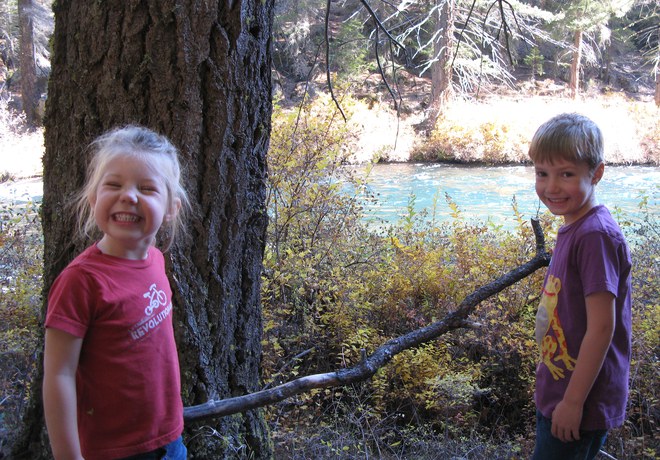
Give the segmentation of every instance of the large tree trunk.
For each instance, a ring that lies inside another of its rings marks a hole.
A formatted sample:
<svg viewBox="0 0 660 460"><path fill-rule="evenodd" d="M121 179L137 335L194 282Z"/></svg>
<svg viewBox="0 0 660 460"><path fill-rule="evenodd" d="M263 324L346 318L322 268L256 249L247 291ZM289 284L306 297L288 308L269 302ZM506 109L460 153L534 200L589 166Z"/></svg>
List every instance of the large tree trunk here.
<svg viewBox="0 0 660 460"><path fill-rule="evenodd" d="M576 99L579 92L579 83L580 67L582 55L582 36L583 32L577 29L574 33L574 46L570 71L570 93L572 98Z"/></svg>
<svg viewBox="0 0 660 460"><path fill-rule="evenodd" d="M175 328L180 352L184 405L192 405L252 392L259 388L261 317L259 293L261 265L267 219L265 204L266 155L270 131L270 41L273 0L257 1L130 0L119 2L74 1L56 2L53 60L46 116L46 153L44 159L43 223L45 244L45 293L60 270L90 242L74 239L75 217L66 205L73 191L82 186L87 160L85 146L100 133L119 124L140 123L166 135L181 149L187 188L196 207L189 239L177 243L171 253L170 267L175 298ZM266 424L258 410L209 423L187 426L185 440L193 457L207 459L240 457L267 458L272 455ZM47 458L40 395L41 374L35 382L25 432L14 450L16 458Z"/></svg>
<svg viewBox="0 0 660 460"><path fill-rule="evenodd" d="M27 122L31 125L37 124L37 106L39 98L37 87L37 73L35 55L33 18L34 10L33 0L19 0L18 4L20 39L20 77L21 99Z"/></svg>

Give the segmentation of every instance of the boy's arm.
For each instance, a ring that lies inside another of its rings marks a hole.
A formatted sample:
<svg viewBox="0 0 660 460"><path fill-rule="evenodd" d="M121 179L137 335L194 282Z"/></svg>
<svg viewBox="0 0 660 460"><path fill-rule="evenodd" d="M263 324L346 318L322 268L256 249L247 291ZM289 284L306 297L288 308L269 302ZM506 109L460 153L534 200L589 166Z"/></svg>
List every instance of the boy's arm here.
<svg viewBox="0 0 660 460"><path fill-rule="evenodd" d="M556 407L552 415L552 435L564 442L580 439L579 430L585 401L601 368L603 362L612 339L615 323L615 296L608 292L599 292L586 297L587 327L586 332L581 344L575 367L562 401Z"/></svg>
<svg viewBox="0 0 660 460"><path fill-rule="evenodd" d="M45 417L49 437L54 457L58 460L79 460L83 458L81 453L77 421L76 378L76 374L82 343L82 339L57 329L47 328L45 337L43 396Z"/></svg>

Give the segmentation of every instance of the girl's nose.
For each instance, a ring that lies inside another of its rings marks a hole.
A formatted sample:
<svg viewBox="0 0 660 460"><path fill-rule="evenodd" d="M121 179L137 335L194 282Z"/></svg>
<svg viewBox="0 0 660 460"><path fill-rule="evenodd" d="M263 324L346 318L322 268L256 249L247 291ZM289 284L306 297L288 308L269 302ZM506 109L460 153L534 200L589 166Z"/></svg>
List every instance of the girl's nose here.
<svg viewBox="0 0 660 460"><path fill-rule="evenodd" d="M125 202L132 203L132 204L137 203L138 200L137 195L137 191L132 187L128 188L125 188L122 192L120 199Z"/></svg>

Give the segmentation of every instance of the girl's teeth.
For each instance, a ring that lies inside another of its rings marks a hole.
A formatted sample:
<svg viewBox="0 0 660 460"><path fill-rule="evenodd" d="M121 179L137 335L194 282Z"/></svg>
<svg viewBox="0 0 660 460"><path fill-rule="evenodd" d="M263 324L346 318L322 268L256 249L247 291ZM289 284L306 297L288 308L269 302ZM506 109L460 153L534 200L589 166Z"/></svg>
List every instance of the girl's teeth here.
<svg viewBox="0 0 660 460"><path fill-rule="evenodd" d="M125 222L136 222L139 218L136 216L124 214L116 214L114 218L118 221Z"/></svg>

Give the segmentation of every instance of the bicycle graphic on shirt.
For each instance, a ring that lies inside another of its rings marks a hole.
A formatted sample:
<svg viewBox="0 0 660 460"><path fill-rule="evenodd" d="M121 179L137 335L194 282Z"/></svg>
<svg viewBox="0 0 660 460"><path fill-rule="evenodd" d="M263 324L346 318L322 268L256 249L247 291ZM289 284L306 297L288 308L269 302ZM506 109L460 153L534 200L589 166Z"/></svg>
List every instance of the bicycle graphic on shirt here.
<svg viewBox="0 0 660 460"><path fill-rule="evenodd" d="M166 305L167 298L165 292L162 290L158 290L155 283L150 286L149 291L143 294L144 297L149 299L149 305L145 309L145 315L150 316L153 312L155 310L162 306Z"/></svg>

